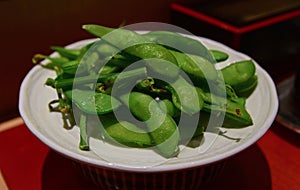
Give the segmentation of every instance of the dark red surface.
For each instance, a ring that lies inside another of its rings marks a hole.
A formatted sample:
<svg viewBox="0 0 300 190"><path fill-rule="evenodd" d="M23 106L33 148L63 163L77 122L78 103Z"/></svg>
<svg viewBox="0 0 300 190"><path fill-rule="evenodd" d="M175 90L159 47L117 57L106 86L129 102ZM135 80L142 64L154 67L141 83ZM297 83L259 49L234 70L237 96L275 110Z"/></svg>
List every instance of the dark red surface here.
<svg viewBox="0 0 300 190"><path fill-rule="evenodd" d="M190 16L206 22L218 27L223 28L221 29L227 30L235 34L242 34L259 29L264 27L284 21L294 18L300 15L300 9L290 11L286 13L279 14L269 18L263 19L254 23L239 27L215 18L211 16L198 11L192 9L183 5L177 3L173 3L172 5L171 3L171 9L172 9Z"/></svg>
<svg viewBox="0 0 300 190"><path fill-rule="evenodd" d="M295 190L299 188L300 184L300 159L300 135L293 132L283 127L276 123L274 123L270 130L255 144L242 152L230 158L223 173L214 183L209 185L206 189L210 190L219 189L268 190L268 189L279 190L286 189ZM34 190L71 189L75 190L88 189L98 189L90 180L85 178L74 166L69 160L57 153L51 150L43 144L34 136L29 131L24 124L0 133L0 146L1 150L0 163L0 168L8 185L11 190Z"/></svg>
<svg viewBox="0 0 300 190"><path fill-rule="evenodd" d="M278 38L283 40L283 32L274 27L284 24L298 22L293 20L299 19L300 13L299 1L293 1L293 3L277 0L276 2L268 1L249 0L247 1L234 1L230 2L224 1L214 1L187 3L171 3L170 7L172 11L172 23L189 30L197 35L210 38L228 45L236 50L240 50L249 55L255 58L263 58L268 55L270 51L259 50L245 51L258 46L258 47L267 42L272 44L272 47L279 47ZM287 27L284 27L283 31L288 30L288 39L295 39ZM256 39L255 36L268 30L262 37L263 40ZM274 41L268 42L266 40L275 35L279 35ZM257 51L264 51L263 56L255 51ZM286 47L288 43L284 39L284 46ZM249 40L256 43L244 43ZM272 65L276 59L271 61ZM268 6L273 3L275 6ZM285 52L285 56L287 56L288 52ZM241 6L237 7L240 3Z"/></svg>

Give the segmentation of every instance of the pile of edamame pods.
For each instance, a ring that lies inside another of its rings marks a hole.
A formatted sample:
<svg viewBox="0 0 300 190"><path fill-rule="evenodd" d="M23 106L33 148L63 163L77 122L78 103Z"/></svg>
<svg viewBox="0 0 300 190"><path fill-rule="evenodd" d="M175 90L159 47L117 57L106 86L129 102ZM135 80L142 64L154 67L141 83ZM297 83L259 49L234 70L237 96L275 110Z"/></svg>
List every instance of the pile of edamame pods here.
<svg viewBox="0 0 300 190"><path fill-rule="evenodd" d="M167 31L152 31L145 33L139 33L123 28L116 29L98 25L89 24L83 25L83 29L100 39L87 44L83 47L72 49L54 45L50 48L58 53L59 57L53 57L37 54L33 58L33 63L40 63L42 67L56 71L56 78L48 78L45 83L56 90L58 98L49 102L49 108L51 112L58 112L62 114L65 128L71 128L75 125L79 125L80 133L79 149L89 150L88 121L91 115L99 118L101 131L106 140L128 146L142 148L152 148L164 157L175 157L179 152L178 146L186 139L185 130L189 131L191 139L202 135L209 125L211 120L222 118L222 122L219 127L240 128L251 126L253 121L245 106L246 100L256 88L257 82L257 77L255 73L255 65L252 60L244 60L232 63L224 68L217 70L214 64L227 60L230 55L219 50L209 50L199 41L178 33ZM189 120L194 120L196 124L194 128L190 129L188 124L180 125L180 121L183 116ZM125 113L130 113L133 117L125 116ZM46 58L47 62L40 62ZM116 113L121 113L117 118Z"/></svg>

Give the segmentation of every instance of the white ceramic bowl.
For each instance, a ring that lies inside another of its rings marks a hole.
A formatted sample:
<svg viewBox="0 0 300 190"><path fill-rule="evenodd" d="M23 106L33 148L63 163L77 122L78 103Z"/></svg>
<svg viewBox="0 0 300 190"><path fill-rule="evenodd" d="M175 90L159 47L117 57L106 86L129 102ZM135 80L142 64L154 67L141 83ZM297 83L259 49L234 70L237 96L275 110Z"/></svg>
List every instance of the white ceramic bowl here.
<svg viewBox="0 0 300 190"><path fill-rule="evenodd" d="M277 113L278 107L278 99L275 86L269 75L255 62L256 66L256 73L258 77L258 85L254 92L247 100L246 106L254 121L253 125L246 128L238 129L226 129L226 136L242 138L239 142L234 141L219 135L212 144L204 145L194 149L190 148L184 148L177 158L166 159L145 150L130 148L123 148L114 146L92 137L90 139L91 151L82 151L78 149L79 135L79 131L78 127L68 130L63 128L61 116L57 113L50 113L48 109L48 104L51 100L56 99L55 89L43 85L48 77L55 77L55 73L35 65L25 78L21 86L20 93L19 108L21 115L31 132L44 143L52 149L62 154L76 162L86 175L92 178L98 185L104 189L129 189L148 186L148 189L188 189L197 189L200 185L209 181L214 178L224 165L223 162L227 158L245 149L262 137L271 125ZM238 60L251 59L248 56L238 52L222 44L205 38L195 37L203 43L210 49L218 49L229 53L229 59L225 62L218 64L219 68ZM96 39L90 39L77 42L66 47L73 48L80 47ZM205 137L208 138L213 134L205 133ZM51 56L58 56L54 52Z"/></svg>

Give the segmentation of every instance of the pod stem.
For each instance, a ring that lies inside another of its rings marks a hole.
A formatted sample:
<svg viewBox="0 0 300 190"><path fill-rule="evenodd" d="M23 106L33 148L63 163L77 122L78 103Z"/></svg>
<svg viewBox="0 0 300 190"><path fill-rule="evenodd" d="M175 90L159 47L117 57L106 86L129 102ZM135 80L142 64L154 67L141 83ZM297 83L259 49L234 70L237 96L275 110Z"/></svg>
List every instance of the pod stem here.
<svg viewBox="0 0 300 190"><path fill-rule="evenodd" d="M80 127L79 125L80 131L80 137L79 148L82 150L89 150L88 138L87 131L87 116L85 114L81 114L80 119Z"/></svg>

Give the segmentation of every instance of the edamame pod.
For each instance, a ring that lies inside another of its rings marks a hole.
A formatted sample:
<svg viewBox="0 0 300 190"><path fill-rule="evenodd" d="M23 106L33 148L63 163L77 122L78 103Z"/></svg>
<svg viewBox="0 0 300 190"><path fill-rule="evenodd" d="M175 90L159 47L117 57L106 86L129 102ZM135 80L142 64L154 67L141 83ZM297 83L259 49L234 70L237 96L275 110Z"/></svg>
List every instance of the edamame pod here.
<svg viewBox="0 0 300 190"><path fill-rule="evenodd" d="M118 29L103 26L92 24L87 24L82 26L83 29L87 31L93 35L102 39L106 41L119 49L123 50L124 49L131 46L144 43L148 43L150 41L133 31L120 28ZM111 32L111 36L105 36Z"/></svg>
<svg viewBox="0 0 300 190"><path fill-rule="evenodd" d="M94 44L96 50L99 55L99 59L101 60L101 63L106 65L119 67L120 68L122 69L125 68L131 64L136 61L138 61L139 60L135 57L125 53L126 52L121 51L103 40L101 40Z"/></svg>
<svg viewBox="0 0 300 190"><path fill-rule="evenodd" d="M222 51L218 50L209 50L211 54L215 61L216 62L221 62L227 60L229 56L228 54Z"/></svg>
<svg viewBox="0 0 300 190"><path fill-rule="evenodd" d="M187 125L189 126L183 126L179 127L180 132L181 136L181 140L183 143L184 144L189 143L187 144L189 147L190 142L187 141L193 141L194 136L195 137L197 137L202 136L208 126L210 117L210 113L209 113L202 111L201 111L198 118L198 123L195 129L195 126ZM193 135L191 136L190 134L192 133ZM193 119L195 119L194 117Z"/></svg>
<svg viewBox="0 0 300 190"><path fill-rule="evenodd" d="M177 61L176 59L167 49L160 45L152 43L143 43L145 44L141 44L133 46L132 46L124 50L124 51L141 59L144 60L151 76L155 76L157 75L164 78L172 80L176 79L179 73L179 70L176 65L177 65Z"/></svg>
<svg viewBox="0 0 300 190"><path fill-rule="evenodd" d="M246 98L250 96L255 89L258 83L258 77L255 75L246 82L237 87L234 88L236 88L236 92L238 96L245 97L246 97Z"/></svg>
<svg viewBox="0 0 300 190"><path fill-rule="evenodd" d="M59 78L59 77L56 79L48 78L45 84L52 87L57 89L61 88L64 89L68 89L72 88L74 84L80 86L86 85L89 84L94 84L98 82L104 83L105 85L112 86L117 78L118 76L120 81L123 80L123 82L118 84L125 86L127 85L128 81L138 80L138 79L142 78L146 78L147 76L146 68L141 67L143 68L141 68L125 71L121 73L110 73L99 75L100 76L95 75L91 75L80 77L64 79Z"/></svg>
<svg viewBox="0 0 300 190"><path fill-rule="evenodd" d="M69 61L69 59L64 57L52 57L40 54L35 54L32 59L32 61L35 65L36 64L45 59L46 59L52 62L53 63L57 64L59 66Z"/></svg>
<svg viewBox="0 0 300 190"><path fill-rule="evenodd" d="M190 115L192 115L198 112L202 109L203 105L203 101L202 97L198 96L196 89L196 88L189 83L180 75L177 80L169 85L165 86L172 94L172 101L177 108L182 111Z"/></svg>
<svg viewBox="0 0 300 190"><path fill-rule="evenodd" d="M238 96L243 95L243 94L248 95L255 89L257 82L257 78L255 75L255 69L256 71L255 65L252 60L246 60L244 61L240 61L233 63L226 67L222 69L221 70L225 83L230 85L235 91Z"/></svg>
<svg viewBox="0 0 300 190"><path fill-rule="evenodd" d="M89 43L80 49L80 53L77 59L80 60L85 54L97 41Z"/></svg>
<svg viewBox="0 0 300 190"><path fill-rule="evenodd" d="M120 53L115 55L108 61L109 66L110 65L113 65L118 67L122 69L125 68L135 62L139 60L135 57L131 56L128 54L125 56Z"/></svg>
<svg viewBox="0 0 300 190"><path fill-rule="evenodd" d="M234 87L235 86L243 83L249 80L255 73L255 66L252 60L248 60L244 61L240 61L233 63L226 67L222 69L221 70L224 80L227 84L229 84Z"/></svg>
<svg viewBox="0 0 300 190"><path fill-rule="evenodd" d="M221 114L225 114L224 120L222 125L223 127L234 128L239 128L249 126L253 124L252 118L248 112L245 107L245 98L241 97L242 98L230 98L230 99L218 96L214 94L208 93L210 92L205 92L201 89L200 88L196 88L199 96L201 96L204 100L203 111L210 113L213 111L216 113Z"/></svg>
<svg viewBox="0 0 300 190"><path fill-rule="evenodd" d="M178 65L180 69L181 69L188 74L192 81L197 85L197 83L209 80L213 81L217 79L218 77L218 73L213 64L212 65L209 61L202 57L189 54L190 55L186 54L172 50L169 51L174 55L177 60Z"/></svg>
<svg viewBox="0 0 300 190"><path fill-rule="evenodd" d="M104 82L110 78L116 78L118 74L119 73L107 73L109 74L101 75L98 77L93 75L83 76L84 77L71 78L63 79L59 77L55 78L57 79L48 78L45 83L45 85L50 86L57 89L63 88L61 89L69 89L73 87L74 81L76 82L76 85L81 85L92 84L96 82Z"/></svg>
<svg viewBox="0 0 300 190"><path fill-rule="evenodd" d="M181 34L169 31L154 31L144 34L143 36L147 37L150 41L158 43L174 50L175 49L178 51L185 53L196 55L200 56L208 60L209 62L214 63L215 61L212 56L210 52L208 50L200 41L184 36Z"/></svg>
<svg viewBox="0 0 300 190"><path fill-rule="evenodd" d="M121 104L118 100L111 96L103 93L98 93L94 91L83 90L77 89L72 89L74 90L65 91L64 94L78 107L84 112L91 114L105 114L111 112L115 109L119 107Z"/></svg>
<svg viewBox="0 0 300 190"><path fill-rule="evenodd" d="M172 117L175 117L179 115L180 114L180 110L175 106L171 100L167 99L162 99L164 100L160 100L159 103L159 104L161 108L164 112Z"/></svg>
<svg viewBox="0 0 300 190"><path fill-rule="evenodd" d="M253 123L252 119L250 115L246 109L245 106L237 102L230 100L227 99L227 104L226 102L225 108L217 107L212 107L209 109L214 109L221 110L219 111L225 110L225 115L224 120L223 127L232 128L237 128L246 127L252 125Z"/></svg>
<svg viewBox="0 0 300 190"><path fill-rule="evenodd" d="M158 103L149 95L138 92L131 92L129 95L129 102L127 102L130 110L135 117L142 121L145 121L151 138L157 146L157 148L162 155L166 157L171 157L178 153L179 131L177 126L175 122L172 117L167 114L163 113ZM122 96L122 100L126 103L126 96Z"/></svg>
<svg viewBox="0 0 300 190"><path fill-rule="evenodd" d="M115 73L120 71L120 68L114 65L110 64L107 64L103 66L99 71L99 75L103 75L111 73Z"/></svg>
<svg viewBox="0 0 300 190"><path fill-rule="evenodd" d="M87 72L87 68L85 67L79 67L79 68L78 70L79 62L81 61L77 60L73 60L63 64L61 67L63 71L63 73L74 75L77 73L77 74L81 74L85 72Z"/></svg>
<svg viewBox="0 0 300 190"><path fill-rule="evenodd" d="M177 78L179 70L174 68L171 64L158 64L158 62L152 59L161 60L172 63L177 64L175 57L163 46L154 43L150 41L146 38L139 34L133 31L124 29L115 29L102 26L98 25L83 25L83 29L87 30L87 31L96 36L101 38L115 47L127 53L140 59L150 60L149 65L150 70L159 75L173 79Z"/></svg>
<svg viewBox="0 0 300 190"><path fill-rule="evenodd" d="M74 60L78 59L78 58L80 54L80 49L68 49L64 47L58 46L51 46L50 48L55 51L59 53L61 57L64 57L69 59L70 60Z"/></svg>
<svg viewBox="0 0 300 190"><path fill-rule="evenodd" d="M124 145L126 145L132 147L144 148L147 147L155 146L155 145L147 131L127 121L119 121L111 114L107 114L105 115L100 115L99 118L105 130L104 134L109 137Z"/></svg>

